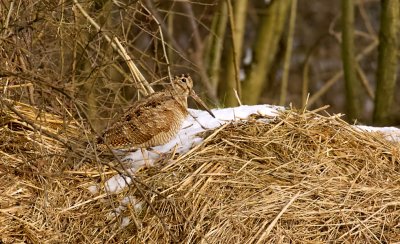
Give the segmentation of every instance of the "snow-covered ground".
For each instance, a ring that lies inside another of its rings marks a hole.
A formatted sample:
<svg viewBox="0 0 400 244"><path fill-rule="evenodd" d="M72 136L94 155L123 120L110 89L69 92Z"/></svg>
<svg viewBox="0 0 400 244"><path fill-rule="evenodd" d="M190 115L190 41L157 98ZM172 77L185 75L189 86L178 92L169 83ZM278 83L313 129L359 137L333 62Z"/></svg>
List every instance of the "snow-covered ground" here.
<svg viewBox="0 0 400 244"><path fill-rule="evenodd" d="M383 134L387 140L391 141L395 141L400 142L400 129L395 127L376 127L360 125L356 125L356 127L362 130L369 132L379 132Z"/></svg>
<svg viewBox="0 0 400 244"><path fill-rule="evenodd" d="M154 152L149 151L145 151L143 156L142 150L138 150L129 154L123 158L123 161L128 162L128 174L132 175L136 170L145 165L150 165L161 156L160 154L168 152L174 149L177 153L182 154L188 151L195 146L201 143L204 140L198 134L207 130L215 129L231 121L247 119L252 114L257 114L275 117L279 110L284 110L284 108L279 106L265 105L255 105L253 106L242 106L233 108L217 109L212 110L216 118L211 117L206 111L189 109L190 117L189 115L177 136L168 143L160 146L154 147ZM124 189L127 185L131 183L131 179L129 176L115 175L106 182L105 187L109 193L117 193ZM392 127L383 127L357 126L359 129L372 132L378 131L384 134L388 140L400 141L400 129ZM97 186L92 186L88 189L93 193L99 192Z"/></svg>

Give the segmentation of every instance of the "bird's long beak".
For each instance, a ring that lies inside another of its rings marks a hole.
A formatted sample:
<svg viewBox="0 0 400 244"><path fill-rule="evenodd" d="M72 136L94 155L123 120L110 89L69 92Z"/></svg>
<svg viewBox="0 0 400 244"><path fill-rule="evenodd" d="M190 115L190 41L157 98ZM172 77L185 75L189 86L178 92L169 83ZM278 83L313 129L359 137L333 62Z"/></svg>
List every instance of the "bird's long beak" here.
<svg viewBox="0 0 400 244"><path fill-rule="evenodd" d="M201 99L194 91L195 90L191 90L190 95L195 101L198 105L204 108L211 116L215 118L215 116L207 106Z"/></svg>

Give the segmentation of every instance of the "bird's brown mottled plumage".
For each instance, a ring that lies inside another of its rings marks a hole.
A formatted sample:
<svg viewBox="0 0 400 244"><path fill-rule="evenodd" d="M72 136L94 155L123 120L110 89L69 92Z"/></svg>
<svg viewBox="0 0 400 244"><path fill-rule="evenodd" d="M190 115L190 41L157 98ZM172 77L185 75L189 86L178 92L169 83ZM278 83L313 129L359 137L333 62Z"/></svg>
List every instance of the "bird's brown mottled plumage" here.
<svg viewBox="0 0 400 244"><path fill-rule="evenodd" d="M164 144L170 140L178 133L183 122L188 115L187 106L187 100L188 96L192 96L195 100L199 99L192 89L193 87L193 82L190 76L186 75L182 75L174 79L169 87L162 91L154 93L143 99L134 103L117 122L103 132L102 136L98 140L98 147L103 150L109 145L111 149L134 148L145 148ZM211 115L212 113L208 110Z"/></svg>

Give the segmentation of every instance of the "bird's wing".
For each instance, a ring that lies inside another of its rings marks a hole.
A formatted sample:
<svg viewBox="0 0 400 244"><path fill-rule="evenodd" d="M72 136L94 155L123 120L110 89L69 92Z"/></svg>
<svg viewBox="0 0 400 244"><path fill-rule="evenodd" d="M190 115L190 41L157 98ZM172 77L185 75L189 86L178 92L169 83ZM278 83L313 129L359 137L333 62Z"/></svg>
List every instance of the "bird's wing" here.
<svg viewBox="0 0 400 244"><path fill-rule="evenodd" d="M176 100L171 96L159 96L155 95L145 100L140 101L136 103L124 113L124 115L120 119L104 132L103 137L104 142L114 147L123 147L128 145L139 147L144 145L157 135L161 133L165 133L170 131L174 121L178 120L176 113L172 110L176 109Z"/></svg>

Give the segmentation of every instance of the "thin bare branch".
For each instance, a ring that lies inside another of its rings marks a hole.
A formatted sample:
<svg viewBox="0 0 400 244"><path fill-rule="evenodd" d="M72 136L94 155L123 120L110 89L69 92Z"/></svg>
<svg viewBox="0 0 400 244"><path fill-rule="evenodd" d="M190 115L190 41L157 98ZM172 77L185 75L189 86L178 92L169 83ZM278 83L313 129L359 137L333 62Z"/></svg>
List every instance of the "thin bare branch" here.
<svg viewBox="0 0 400 244"><path fill-rule="evenodd" d="M109 42L115 51L117 51L127 64L129 68L134 79L134 81L139 83L141 88L140 91L144 92L143 93L143 94L148 95L149 93L153 93L154 91L139 70L127 53L127 52L120 42L117 37L112 38L108 36L94 20L94 19L89 16L89 15L78 2L77 0L73 0L74 3L89 22L95 27L97 31L103 35L105 39Z"/></svg>

